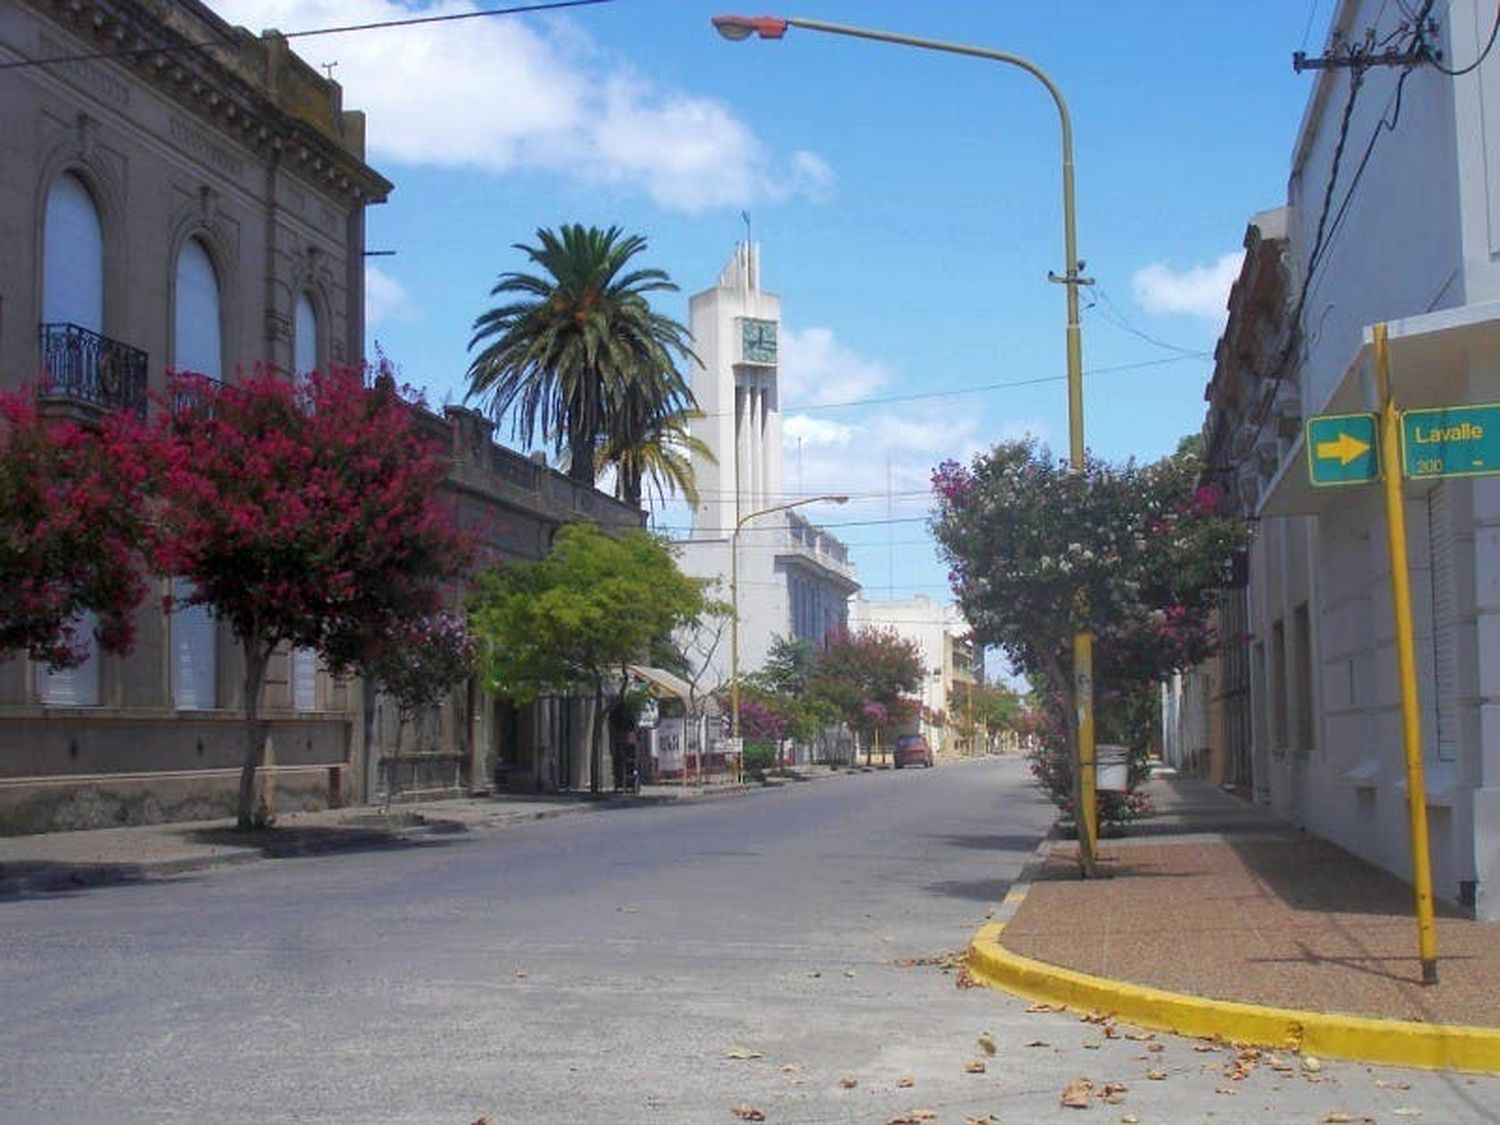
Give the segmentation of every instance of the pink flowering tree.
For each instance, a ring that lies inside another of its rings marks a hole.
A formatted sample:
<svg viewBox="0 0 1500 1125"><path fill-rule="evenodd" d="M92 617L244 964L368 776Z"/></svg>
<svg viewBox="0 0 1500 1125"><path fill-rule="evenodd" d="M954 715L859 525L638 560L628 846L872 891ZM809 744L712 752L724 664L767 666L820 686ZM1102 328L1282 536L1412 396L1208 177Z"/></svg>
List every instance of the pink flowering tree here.
<svg viewBox="0 0 1500 1125"><path fill-rule="evenodd" d="M1041 730L1042 742L1059 761L1048 765L1049 791L1068 812L1077 807L1077 764L1066 756L1077 740L1071 640L1078 631L1094 634L1095 707L1102 741L1128 736L1139 720L1141 694L1170 673L1204 661L1220 644L1212 626L1224 562L1244 540L1243 522L1226 514L1217 488L1200 486L1201 464L1196 439L1189 439L1171 456L1154 463L1113 465L1092 458L1077 472L1031 440L1004 442L966 466L946 461L932 474L936 503L932 526L950 570L951 586L978 637L1001 648L1016 669L1030 677L1051 720Z"/></svg>
<svg viewBox="0 0 1500 1125"><path fill-rule="evenodd" d="M463 573L470 553L436 498L447 467L440 451L419 429L418 399L384 378L367 387L362 369L341 369L295 381L259 367L250 377L226 386L192 374L172 374L162 408L132 436L147 460L155 503L150 552L157 572L189 579L194 591L186 601L205 605L231 628L244 650L243 704L247 740L236 811L241 827L265 826L270 818L253 807L255 773L263 761L266 731L259 700L270 656L282 643L319 649L336 670L360 670L379 653L383 641L438 609L442 587Z"/></svg>
<svg viewBox="0 0 1500 1125"><path fill-rule="evenodd" d="M74 667L87 658L91 639L107 652L126 653L134 642L134 611L144 595L141 550L144 529L140 464L129 444L115 440L117 425L110 419L99 432L44 415L31 394L0 393L0 591L0 655L22 652L55 668ZM83 613L92 611L97 621L93 638L80 635L76 624Z"/></svg>
<svg viewBox="0 0 1500 1125"><path fill-rule="evenodd" d="M866 628L853 631L835 630L814 657L808 693L831 707L850 727L867 739L867 752L880 731L913 718L918 713L919 703L912 695L921 688L924 672L920 650L916 643L889 630Z"/></svg>

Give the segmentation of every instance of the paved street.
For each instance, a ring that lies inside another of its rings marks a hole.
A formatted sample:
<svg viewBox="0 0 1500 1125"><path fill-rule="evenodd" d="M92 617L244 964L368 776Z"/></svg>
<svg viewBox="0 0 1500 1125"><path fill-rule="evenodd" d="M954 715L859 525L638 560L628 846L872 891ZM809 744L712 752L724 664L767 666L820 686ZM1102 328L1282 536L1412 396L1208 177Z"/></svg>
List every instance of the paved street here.
<svg viewBox="0 0 1500 1125"><path fill-rule="evenodd" d="M1160 1035L1152 1041L1057 1013L1029 1013L1025 1003L986 989L955 989L953 974L917 961L961 950L1029 858L1052 818L1016 760L844 777L704 802L617 809L367 852L271 861L168 881L0 901L0 1121L468 1122L731 1122L757 1108L768 1122L885 1122L933 1109L936 1122L1077 1120L1058 1100L1071 1078L1124 1084L1118 1106L1096 1102L1085 1120L1196 1121L1488 1121L1500 1116L1500 1080L1326 1063L1316 1074L1260 1067L1237 1083L1223 1075L1235 1052ZM975 1041L987 1031L999 1053L983 1057Z"/></svg>

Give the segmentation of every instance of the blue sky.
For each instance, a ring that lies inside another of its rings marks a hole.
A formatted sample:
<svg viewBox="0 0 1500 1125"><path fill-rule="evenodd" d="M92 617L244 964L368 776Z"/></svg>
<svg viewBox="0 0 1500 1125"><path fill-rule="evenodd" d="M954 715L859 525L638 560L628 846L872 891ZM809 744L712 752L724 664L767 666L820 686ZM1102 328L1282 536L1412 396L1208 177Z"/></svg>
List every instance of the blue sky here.
<svg viewBox="0 0 1500 1125"><path fill-rule="evenodd" d="M526 265L512 245L565 222L619 226L649 238L648 263L666 270L683 289L657 307L685 321L688 294L711 286L749 222L762 250L762 285L782 295L786 488L793 493L850 493L848 506L810 511L846 541L870 597L949 596L924 525L929 470L946 457L966 458L999 438L1031 433L1067 453L1062 291L1046 274L1063 266L1058 120L1043 86L1017 68L794 29L780 42L725 42L708 23L738 0L616 0L551 15L509 16L293 41L312 64L336 63L347 106L369 112L369 160L397 185L388 203L369 211L368 247L396 253L371 260L369 333L434 404L462 401L470 329L499 273ZM1084 293L1085 426L1089 448L1110 459L1159 457L1201 424L1212 353L1248 217L1284 201L1290 151L1313 76L1292 73L1291 52L1321 49L1333 0L1090 0L1041 6L990 0L950 0L922 5L885 0L807 0L784 13L1017 52L1047 70L1069 101L1074 123L1080 255L1097 287ZM251 28L304 29L498 5L457 0L410 6L387 0L208 0L226 18ZM685 514L672 508L653 516L658 529L683 533Z"/></svg>

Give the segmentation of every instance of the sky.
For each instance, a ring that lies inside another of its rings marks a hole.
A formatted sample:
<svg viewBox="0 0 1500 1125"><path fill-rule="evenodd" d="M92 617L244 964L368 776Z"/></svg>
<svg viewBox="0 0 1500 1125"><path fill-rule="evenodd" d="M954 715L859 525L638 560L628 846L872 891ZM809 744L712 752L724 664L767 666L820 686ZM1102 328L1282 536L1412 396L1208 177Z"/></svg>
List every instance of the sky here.
<svg viewBox="0 0 1500 1125"><path fill-rule="evenodd" d="M781 377L786 489L794 496L849 494L849 504L805 509L847 543L867 597L952 599L927 527L930 471L947 457L966 461L998 440L1029 435L1067 455L1063 290L1046 276L1064 268L1059 117L1041 83L1015 66L792 28L782 42L722 40L708 20L746 0L612 0L558 12L499 15L432 25L293 39L293 49L343 84L345 106L368 113L368 161L396 185L388 201L368 213L367 260L367 334L435 406L464 401L472 324L500 273L529 267L515 243L536 244L536 230L576 222L645 235L644 264L665 270L681 288L653 307L686 323L688 295L711 286L746 232L761 246L762 286L782 297ZM1093 285L1082 290L1086 445L1108 460L1159 458L1202 425L1213 354L1250 216L1284 203L1292 146L1314 75L1293 73L1292 52L1322 50L1334 0L1075 0L1040 6L1003 0L802 0L795 9L775 12L1018 53L1044 69L1064 93L1073 119L1079 251ZM500 0L207 0L230 22L285 32L513 5ZM653 528L686 537L686 510L676 504L652 513ZM503 420L497 438L526 449Z"/></svg>

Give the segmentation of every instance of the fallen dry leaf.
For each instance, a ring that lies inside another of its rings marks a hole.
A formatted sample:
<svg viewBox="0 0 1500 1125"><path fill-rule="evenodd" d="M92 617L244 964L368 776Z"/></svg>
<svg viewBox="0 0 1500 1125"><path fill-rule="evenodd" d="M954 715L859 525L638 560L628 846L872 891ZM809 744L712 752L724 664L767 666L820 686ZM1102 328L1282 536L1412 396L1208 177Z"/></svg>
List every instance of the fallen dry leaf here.
<svg viewBox="0 0 1500 1125"><path fill-rule="evenodd" d="M746 1060L762 1058L764 1053L740 1044L732 1044L725 1052L725 1058L740 1060Z"/></svg>
<svg viewBox="0 0 1500 1125"><path fill-rule="evenodd" d="M515 975L519 979L524 979L529 977L529 971L522 969L524 970L517 970Z"/></svg>
<svg viewBox="0 0 1500 1125"><path fill-rule="evenodd" d="M986 1064L981 1060L975 1059L969 1061L965 1067L966 1073L975 1074L980 1074L985 1073L987 1069Z"/></svg>
<svg viewBox="0 0 1500 1125"><path fill-rule="evenodd" d="M1097 1010L1091 1010L1079 1017L1081 1022L1099 1024L1105 1023L1109 1019L1108 1015Z"/></svg>
<svg viewBox="0 0 1500 1125"><path fill-rule="evenodd" d="M1325 1125L1347 1125L1355 1120L1353 1116L1347 1112L1337 1111L1332 1111L1327 1114L1320 1120Z"/></svg>
<svg viewBox="0 0 1500 1125"><path fill-rule="evenodd" d="M1125 1114L1120 1119L1121 1125L1139 1125L1140 1119L1136 1115L1130 1114Z"/></svg>
<svg viewBox="0 0 1500 1125"><path fill-rule="evenodd" d="M1321 1062L1318 1058L1311 1056L1305 1056L1302 1060L1302 1067L1304 1071L1311 1073L1318 1073L1322 1068Z"/></svg>
<svg viewBox="0 0 1500 1125"><path fill-rule="evenodd" d="M998 1048L998 1044L994 1037L988 1032L984 1032L979 1035L976 1041L978 1048L987 1055L996 1055Z"/></svg>
<svg viewBox="0 0 1500 1125"><path fill-rule="evenodd" d="M1129 1040L1138 1041L1148 1041L1155 1038L1155 1033L1136 1029L1132 1029L1125 1032L1125 1038Z"/></svg>
<svg viewBox="0 0 1500 1125"><path fill-rule="evenodd" d="M1046 1040L1035 1039L1023 1044L1027 1047L1046 1047L1050 1045Z"/></svg>
<svg viewBox="0 0 1500 1125"><path fill-rule="evenodd" d="M1089 1079L1080 1077L1072 1080L1065 1086L1061 1096L1061 1105L1068 1108L1083 1109L1088 1109L1091 1103L1090 1099L1093 1089L1093 1084Z"/></svg>
<svg viewBox="0 0 1500 1125"><path fill-rule="evenodd" d="M846 1076L839 1079L839 1084L842 1088L849 1089L855 1088L858 1084L858 1080L851 1076Z"/></svg>
<svg viewBox="0 0 1500 1125"><path fill-rule="evenodd" d="M1219 1049L1214 1044L1199 1042L1192 1047L1194 1051L1200 1053L1210 1053L1215 1052Z"/></svg>
<svg viewBox="0 0 1500 1125"><path fill-rule="evenodd" d="M1397 1116L1413 1117L1422 1116L1423 1112L1421 1109L1413 1107L1395 1107L1392 1112Z"/></svg>
<svg viewBox="0 0 1500 1125"><path fill-rule="evenodd" d="M889 1120L886 1125L922 1125L922 1123L934 1120L937 1115L935 1110L923 1108L913 1110L908 1113Z"/></svg>
<svg viewBox="0 0 1500 1125"><path fill-rule="evenodd" d="M846 968L843 972L844 977L851 979L855 977L855 971L851 968Z"/></svg>
<svg viewBox="0 0 1500 1125"><path fill-rule="evenodd" d="M1128 1088L1125 1084L1117 1082L1106 1082L1100 1092L1101 1096L1106 1096L1125 1093L1128 1092Z"/></svg>
<svg viewBox="0 0 1500 1125"><path fill-rule="evenodd" d="M1159 1042L1153 1042L1148 1044L1146 1049L1150 1052L1157 1053L1165 1052L1165 1045Z"/></svg>
<svg viewBox="0 0 1500 1125"><path fill-rule="evenodd" d="M1158 1081L1166 1079L1167 1075L1166 1071L1159 1069L1151 1069L1146 1072L1146 1076L1149 1080Z"/></svg>
<svg viewBox="0 0 1500 1125"><path fill-rule="evenodd" d="M1224 1087L1216 1087L1214 1093L1221 1095L1228 1095L1232 1096L1237 1094L1237 1091L1230 1087Z"/></svg>
<svg viewBox="0 0 1500 1125"><path fill-rule="evenodd" d="M912 1088L915 1084L915 1079L910 1076L902 1076L897 1079L896 1086L899 1088Z"/></svg>
<svg viewBox="0 0 1500 1125"><path fill-rule="evenodd" d="M765 1112L747 1103L743 1103L732 1108L731 1113L737 1118L744 1121L761 1122L766 1120Z"/></svg>
<svg viewBox="0 0 1500 1125"><path fill-rule="evenodd" d="M779 1068L781 1073L788 1074L797 1072L798 1067L794 1064L785 1064Z"/></svg>
<svg viewBox="0 0 1500 1125"><path fill-rule="evenodd" d="M1025 1011L1029 1013L1042 1013L1059 1012L1064 1010L1064 1006L1038 1002L1030 1005Z"/></svg>

